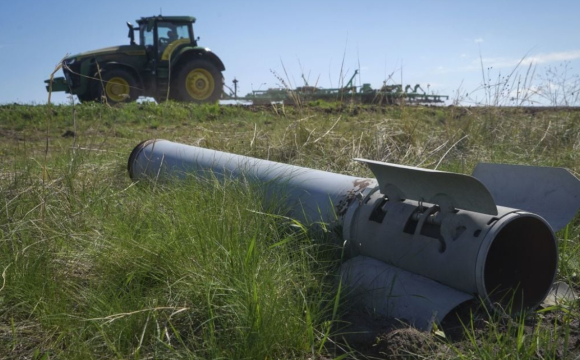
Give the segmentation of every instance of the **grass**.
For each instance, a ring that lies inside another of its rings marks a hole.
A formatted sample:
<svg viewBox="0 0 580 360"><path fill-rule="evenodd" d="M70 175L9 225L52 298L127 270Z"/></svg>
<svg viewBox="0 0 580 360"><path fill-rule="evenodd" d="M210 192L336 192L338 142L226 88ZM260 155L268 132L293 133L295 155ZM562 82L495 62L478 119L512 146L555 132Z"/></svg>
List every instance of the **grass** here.
<svg viewBox="0 0 580 360"><path fill-rule="evenodd" d="M289 107L278 106L254 107L196 106L169 102L162 105L136 103L115 107L97 104L46 106L0 105L0 189L3 201L0 213L0 358L69 359L105 358L264 359L301 359L364 358L364 349L349 348L336 334L349 304L342 301L335 277L342 250L329 244L322 234L312 234L283 216L284 212L259 200L261 190L241 183L189 180L179 186L132 184L125 169L131 148L144 139L159 138L335 172L370 176L368 169L350 159L360 157L469 174L478 161L566 167L580 175L580 111L569 109L422 107L379 107L328 103ZM579 350L573 342L579 319L577 304L568 304L534 315L534 326L527 317L510 320L495 316L474 315L461 329L461 340L445 339L434 357L468 359L548 359L567 358ZM561 260L558 278L580 289L578 274L580 255L580 221L578 217L559 235Z"/></svg>

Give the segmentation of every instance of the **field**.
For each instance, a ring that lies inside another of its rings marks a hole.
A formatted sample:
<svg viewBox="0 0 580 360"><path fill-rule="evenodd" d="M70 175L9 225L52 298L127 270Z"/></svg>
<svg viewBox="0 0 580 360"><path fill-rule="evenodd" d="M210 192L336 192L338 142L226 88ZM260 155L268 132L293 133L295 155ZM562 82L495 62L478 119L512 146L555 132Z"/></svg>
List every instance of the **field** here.
<svg viewBox="0 0 580 360"><path fill-rule="evenodd" d="M111 107L100 104L46 106L0 105L0 192L0 359L350 359L379 358L456 359L574 359L580 355L580 314L577 303L568 303L511 318L487 313L479 307L461 309L432 334L422 334L398 322L354 308L334 284L343 253L323 235L311 232L260 200L259 189L236 182L202 184L190 180L178 186L133 184L127 174L127 159L133 147L143 140L157 138L351 175L372 176L367 168L351 159L357 157L469 174L479 161L565 167L580 177L580 110L562 108L434 107L412 106L379 107L318 102L305 107L244 107L209 105L197 106L169 102L161 105L146 103ZM580 290L580 220L579 216L564 230L558 233L560 256L558 279Z"/></svg>

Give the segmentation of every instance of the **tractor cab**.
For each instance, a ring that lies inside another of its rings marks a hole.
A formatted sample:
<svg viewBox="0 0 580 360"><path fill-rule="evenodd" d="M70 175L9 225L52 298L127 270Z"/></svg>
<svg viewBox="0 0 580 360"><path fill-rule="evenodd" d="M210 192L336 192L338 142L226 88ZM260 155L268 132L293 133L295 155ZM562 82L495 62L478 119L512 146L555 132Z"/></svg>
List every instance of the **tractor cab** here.
<svg viewBox="0 0 580 360"><path fill-rule="evenodd" d="M160 16L158 17L144 17L137 21L139 32L139 42L146 50L151 59L162 60L169 60L172 50L181 45L186 45L197 46L197 42L194 37L193 28L192 24L197 20L194 17ZM134 28L129 23L129 36L134 44Z"/></svg>

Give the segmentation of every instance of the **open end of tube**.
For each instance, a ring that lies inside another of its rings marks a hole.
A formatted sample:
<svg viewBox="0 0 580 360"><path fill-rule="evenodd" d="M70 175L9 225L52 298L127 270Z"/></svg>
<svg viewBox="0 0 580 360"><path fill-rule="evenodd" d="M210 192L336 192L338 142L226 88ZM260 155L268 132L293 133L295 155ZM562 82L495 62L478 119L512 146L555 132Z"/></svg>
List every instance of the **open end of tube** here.
<svg viewBox="0 0 580 360"><path fill-rule="evenodd" d="M522 310L536 307L544 299L551 287L557 267L557 247L553 232L547 223L536 217L524 215L516 218L502 227L496 235L488 252L485 264L484 273L485 288L490 301L494 303L499 303L505 310L517 312Z"/></svg>

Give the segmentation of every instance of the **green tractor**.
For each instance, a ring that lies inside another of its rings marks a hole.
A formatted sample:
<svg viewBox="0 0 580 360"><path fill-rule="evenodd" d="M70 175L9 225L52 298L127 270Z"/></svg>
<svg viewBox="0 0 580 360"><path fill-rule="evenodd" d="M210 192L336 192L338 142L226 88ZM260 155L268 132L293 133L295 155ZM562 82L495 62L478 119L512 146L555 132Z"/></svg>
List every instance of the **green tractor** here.
<svg viewBox="0 0 580 360"><path fill-rule="evenodd" d="M106 101L111 104L134 101L140 96L154 97L159 102L168 99L198 103L215 102L219 100L223 91L223 80L222 73L225 69L224 64L210 49L198 46L193 30L194 17L178 16L144 17L137 21L139 33L139 45L135 41L135 27L128 22L130 44L106 48L78 54L64 58L61 64L64 76L52 79L52 87L49 80L45 80L47 91L62 91L76 95L81 102L92 101Z"/></svg>

